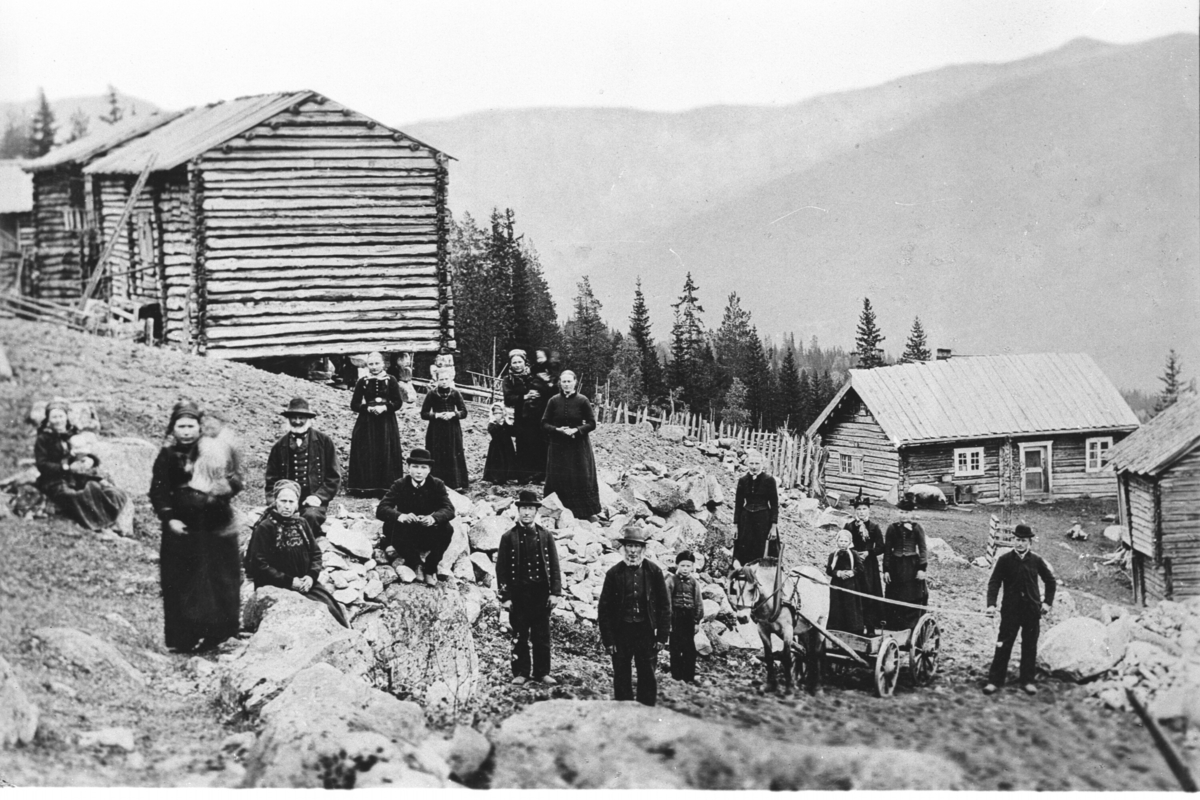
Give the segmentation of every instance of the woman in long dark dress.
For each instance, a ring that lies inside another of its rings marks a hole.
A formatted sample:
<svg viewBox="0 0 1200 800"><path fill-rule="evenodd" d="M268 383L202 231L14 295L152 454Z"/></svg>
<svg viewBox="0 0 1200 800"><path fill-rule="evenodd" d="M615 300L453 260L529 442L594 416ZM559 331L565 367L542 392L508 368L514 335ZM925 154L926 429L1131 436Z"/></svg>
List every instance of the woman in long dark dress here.
<svg viewBox="0 0 1200 800"><path fill-rule="evenodd" d="M504 484L517 478L516 457L513 442L512 426L508 417L510 413L502 403L495 403L492 407L488 425L489 443L482 480L495 484Z"/></svg>
<svg viewBox="0 0 1200 800"><path fill-rule="evenodd" d="M35 445L35 462L39 472L37 487L66 516L87 530L99 531L114 527L130 499L123 491L101 478L94 470L95 461L89 466L73 456L69 440L79 431L68 421L68 404L52 400L47 406L44 418L39 428Z"/></svg>
<svg viewBox="0 0 1200 800"><path fill-rule="evenodd" d="M368 375L357 380L351 402L351 409L358 414L352 436L346 488L351 491L381 495L398 479L403 476L403 454L396 412L402 408L404 402L398 380L384 372L384 362L381 353L371 353L367 359Z"/></svg>
<svg viewBox="0 0 1200 800"><path fill-rule="evenodd" d="M525 350L515 349L509 352L509 370L503 381L504 403L515 412L513 425L517 462L517 480L522 483L538 483L545 480L547 465L548 438L542 423L546 406L553 393L552 384L548 379L535 374L528 368Z"/></svg>
<svg viewBox="0 0 1200 800"><path fill-rule="evenodd" d="M734 508L734 524L737 530L733 551L733 560L741 565L763 558L766 554L768 540L778 541L777 527L779 508L778 489L774 477L763 471L764 459L761 453L756 450L749 450L746 461L747 473L737 483Z"/></svg>
<svg viewBox="0 0 1200 800"><path fill-rule="evenodd" d="M850 532L852 539L852 548L857 554L864 567L859 580L859 591L878 597L883 596L879 559L884 550L884 535L879 525L870 519L870 500L860 494L852 502L857 517L846 523L843 529ZM864 623L868 631L872 633L879 628L883 618L881 608L882 604L876 600L863 598L862 603Z"/></svg>
<svg viewBox="0 0 1200 800"><path fill-rule="evenodd" d="M247 548L245 563L247 577L253 580L256 589L265 586L273 586L298 592L307 598L325 604L335 619L344 627L350 627L342 607L325 588L316 583L323 568L322 555L309 521L296 513L300 502L301 488L297 482L282 479L273 487L274 506L267 511L254 527Z"/></svg>
<svg viewBox="0 0 1200 800"><path fill-rule="evenodd" d="M452 386L452 379L447 372L440 372L437 382L437 388L428 392L422 405L421 417L429 422L426 433L425 444L433 459L432 474L450 488L465 490L469 485L460 420L466 418L467 410L462 395Z"/></svg>
<svg viewBox="0 0 1200 800"><path fill-rule="evenodd" d="M235 450L224 438L201 437L202 412L190 401L176 404L167 429L172 441L162 448L154 464L150 492L151 504L162 523L160 551L160 577L164 610L164 632L167 647L179 653L214 647L237 633L239 626L241 572L238 543L236 514L231 505L232 498L244 488Z"/></svg>
<svg viewBox="0 0 1200 800"><path fill-rule="evenodd" d="M913 501L905 499L899 504L900 520L891 524L885 534L883 561L885 598L920 605L928 605L928 591L926 581L927 555L925 534L920 524L912 521ZM910 629L922 615L923 610L888 604L885 611L886 629L891 630L901 630Z"/></svg>
<svg viewBox="0 0 1200 800"><path fill-rule="evenodd" d="M568 369L560 375L561 392L550 399L543 418L543 424L549 440L544 495L556 494L563 506L569 509L578 519L587 519L599 515L601 508L595 463L589 435L596 425L590 402L575 390L577 376Z"/></svg>
<svg viewBox="0 0 1200 800"><path fill-rule="evenodd" d="M861 597L838 590L840 588L858 591L863 568L862 562L852 547L853 540L849 531L843 529L838 535L836 550L827 559L826 572L830 579L830 608L827 620L827 629L862 634L865 630Z"/></svg>

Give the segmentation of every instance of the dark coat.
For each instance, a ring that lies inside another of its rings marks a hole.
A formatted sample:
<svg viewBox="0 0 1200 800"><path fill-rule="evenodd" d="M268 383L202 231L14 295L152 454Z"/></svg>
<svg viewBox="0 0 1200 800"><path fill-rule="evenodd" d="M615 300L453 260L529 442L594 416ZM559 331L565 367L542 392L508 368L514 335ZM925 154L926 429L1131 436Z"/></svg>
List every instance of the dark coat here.
<svg viewBox="0 0 1200 800"><path fill-rule="evenodd" d="M509 599L510 590L517 576L521 574L522 556L519 545L519 525L514 527L502 535L496 559L496 572L499 598L502 602ZM542 564L546 572L546 583L551 595L558 596L562 594L559 560L553 535L543 527L535 523Z"/></svg>
<svg viewBox="0 0 1200 800"><path fill-rule="evenodd" d="M704 613L702 596L698 580L693 576L685 580L692 585L690 591L692 606L691 610L694 624L702 623ZM675 617L675 613L683 608L677 608L677 593L681 590L684 579L674 573L668 573L665 580L668 596L671 602L671 609L673 621Z"/></svg>
<svg viewBox="0 0 1200 800"><path fill-rule="evenodd" d="M425 396L420 414L428 423L425 439L425 445L432 457L431 475L442 481L451 488L464 489L470 485L464 450L463 437L460 420L465 419L468 413L462 396L455 388L443 395L439 389L431 389ZM435 413L453 412L456 416L449 420L433 418Z"/></svg>
<svg viewBox="0 0 1200 800"><path fill-rule="evenodd" d="M755 478L747 474L742 476L737 483L734 510L734 522L735 526L742 522L745 515L743 510L748 506L761 505L767 505L770 511L769 520L770 524L776 524L778 520L779 504L776 479L765 472L760 472Z"/></svg>
<svg viewBox="0 0 1200 800"><path fill-rule="evenodd" d="M1002 615L1015 614L1025 610L1039 614L1042 601L1052 606L1056 593L1057 581L1052 569L1045 560L1031 551L1022 558L1013 550L998 557L988 584L987 607L995 606L1000 589L1004 592L1003 603L1001 611ZM1038 589L1039 576L1045 587L1044 600Z"/></svg>
<svg viewBox="0 0 1200 800"><path fill-rule="evenodd" d="M362 378L357 381L351 401L351 408L358 415L353 429L347 477L347 488L355 490L385 490L404 474L403 451L396 414L402 407L404 402L399 384L395 378L386 374L379 378ZM381 415L369 412L369 406L379 405L375 400L381 400L386 409Z"/></svg>
<svg viewBox="0 0 1200 800"><path fill-rule="evenodd" d="M310 428L308 438L308 463L306 476L296 477L289 475L289 441L290 433L284 434L271 449L266 468L264 487L265 494L269 499L276 482L282 479L294 480L301 485L303 494L301 502L309 495L315 495L326 507L337 493L341 484L340 466L336 448L331 438L317 430Z"/></svg>
<svg viewBox="0 0 1200 800"><path fill-rule="evenodd" d="M39 474L36 484L43 493L50 495L61 484L66 481L70 474L69 469L71 451L69 439L79 431L70 426L66 431L59 433L47 428L39 430L35 444L34 455Z"/></svg>
<svg viewBox="0 0 1200 800"><path fill-rule="evenodd" d="M394 483L377 506L376 517L384 522L384 533L387 538L413 533L423 534L431 529L416 523L400 523L396 520L401 514L409 513L421 516L430 515L436 520L432 530L452 533L450 522L456 515L445 484L430 475L419 489L408 475Z"/></svg>
<svg viewBox="0 0 1200 800"><path fill-rule="evenodd" d="M601 512L596 469L589 434L597 427L590 403L583 395L576 392L569 397L559 394L550 399L543 417L543 428L549 442L546 465L545 494L556 493L565 508L569 508L577 518L585 519ZM577 428L578 432L572 437L558 431L563 427Z"/></svg>
<svg viewBox="0 0 1200 800"><path fill-rule="evenodd" d="M301 516L283 517L273 510L269 510L255 526L250 537L245 559L245 570L248 578L254 581L256 588L267 585L290 589L293 579L310 576L315 582L323 566L321 551L308 521Z"/></svg>
<svg viewBox="0 0 1200 800"><path fill-rule="evenodd" d="M641 589L642 595L639 602L655 632L656 640L665 645L669 640L671 625L671 606L662 570L650 560L642 560L642 566L646 579ZM597 611L602 644L607 648L615 643L614 636L623 619L625 598L622 589L622 577L625 571L630 569L623 560L612 566L606 573Z"/></svg>

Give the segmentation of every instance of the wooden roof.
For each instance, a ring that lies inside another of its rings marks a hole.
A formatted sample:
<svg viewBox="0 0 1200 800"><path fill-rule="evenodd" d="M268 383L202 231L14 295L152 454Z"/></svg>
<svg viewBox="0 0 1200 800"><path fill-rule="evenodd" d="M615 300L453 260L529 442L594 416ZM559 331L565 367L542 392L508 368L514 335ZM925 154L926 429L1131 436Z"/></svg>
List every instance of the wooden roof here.
<svg viewBox="0 0 1200 800"><path fill-rule="evenodd" d="M56 148L40 158L25 163L24 170L31 172L47 170L66 164L86 162L175 119L182 112L156 112L151 114L128 117L110 126L101 126L91 133L79 139Z"/></svg>
<svg viewBox="0 0 1200 800"><path fill-rule="evenodd" d="M809 429L814 434L850 392L854 392L862 400L895 447L921 443L1053 433L1135 430L1139 421L1115 387L1087 354L1027 354L998 356L971 356L862 370L852 369L847 382Z"/></svg>
<svg viewBox="0 0 1200 800"><path fill-rule="evenodd" d="M0 214L26 213L33 210L33 193L32 178L23 171L21 162L14 160L0 160Z"/></svg>
<svg viewBox="0 0 1200 800"><path fill-rule="evenodd" d="M1175 403L1145 424L1137 431L1116 445L1110 452L1109 461L1118 472L1132 472L1152 476L1160 475L1178 460L1200 446L1200 396L1192 393L1181 394Z"/></svg>

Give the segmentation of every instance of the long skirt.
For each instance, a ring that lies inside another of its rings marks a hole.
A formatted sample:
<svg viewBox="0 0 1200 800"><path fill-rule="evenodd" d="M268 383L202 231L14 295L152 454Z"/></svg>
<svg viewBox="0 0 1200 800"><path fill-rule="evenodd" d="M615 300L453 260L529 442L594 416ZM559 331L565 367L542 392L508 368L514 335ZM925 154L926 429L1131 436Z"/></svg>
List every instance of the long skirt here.
<svg viewBox="0 0 1200 800"><path fill-rule="evenodd" d="M64 482L48 488L46 493L48 498L55 503L61 513L88 530L101 530L115 526L119 517L129 500L127 494L117 487L110 485L103 485L98 481L88 481L79 489L73 489Z"/></svg>
<svg viewBox="0 0 1200 800"><path fill-rule="evenodd" d="M430 453L434 463L431 468L431 474L445 483L450 489L466 489L469 485L469 480L463 445L463 436L460 421L456 418L449 420L434 419L429 421L425 439L426 448Z"/></svg>
<svg viewBox="0 0 1200 800"><path fill-rule="evenodd" d="M928 604L928 591L926 581L916 579L916 574L919 570L919 558L916 554L909 556L893 557L890 579L885 594L886 599L922 605ZM889 630L904 630L912 628L924 612L920 609L888 604L885 604L885 627Z"/></svg>
<svg viewBox="0 0 1200 800"><path fill-rule="evenodd" d="M539 419L527 421L519 421L514 426L517 469L517 480L522 483L538 483L546 479L549 447L546 434Z"/></svg>
<svg viewBox="0 0 1200 800"><path fill-rule="evenodd" d="M768 507L757 511L748 511L743 509L739 518L738 529L734 545L733 558L743 565L762 558L767 555L766 550L767 539L771 528L771 511Z"/></svg>
<svg viewBox="0 0 1200 800"><path fill-rule="evenodd" d="M862 634L864 630L864 622L862 606L862 598L830 588L830 607L826 627L830 630L837 630L858 634ZM857 578L844 579L840 578L832 578L830 582L831 587L839 587L857 591L861 587Z"/></svg>
<svg viewBox="0 0 1200 800"><path fill-rule="evenodd" d="M405 473L403 451L396 414L389 412L377 415L364 410L358 416L352 435L347 478L347 489L364 492L384 492Z"/></svg>
<svg viewBox="0 0 1200 800"><path fill-rule="evenodd" d="M858 591L878 597L882 597L883 593L878 555L868 555L863 559L863 570L858 579ZM883 619L882 604L873 599L860 598L864 624L869 632L873 632L880 624Z"/></svg>
<svg viewBox="0 0 1200 800"><path fill-rule="evenodd" d="M499 433L492 436L486 457L483 475L483 480L497 484L503 484L511 480L518 479L519 473L517 468L516 459L512 438L506 433Z"/></svg>
<svg viewBox="0 0 1200 800"><path fill-rule="evenodd" d="M210 646L237 634L240 622L241 563L236 529L230 533L216 534L192 527L183 535L171 533L164 524L160 549L160 578L163 598L165 642L168 648L185 651L193 649L203 640Z"/></svg>
<svg viewBox="0 0 1200 800"><path fill-rule="evenodd" d="M564 507L568 508L577 518L584 519L599 514L602 508L599 498L599 489L593 451L587 434L580 434L574 437L556 436L552 440L547 451L545 495L555 493Z"/></svg>

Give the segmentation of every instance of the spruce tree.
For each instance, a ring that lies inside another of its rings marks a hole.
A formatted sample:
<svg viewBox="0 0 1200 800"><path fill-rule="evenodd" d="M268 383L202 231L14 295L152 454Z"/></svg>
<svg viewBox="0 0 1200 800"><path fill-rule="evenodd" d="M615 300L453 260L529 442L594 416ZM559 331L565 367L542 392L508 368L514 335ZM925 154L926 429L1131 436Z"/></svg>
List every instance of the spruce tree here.
<svg viewBox="0 0 1200 800"><path fill-rule="evenodd" d="M672 305L675 315L672 331L671 358L668 373L670 388L680 388L679 399L691 408L698 409L707 405L710 398L706 391L701 391L698 386L708 383L709 377L699 374L706 344L703 325L699 315L704 311L697 297L697 287L688 271L680 298Z"/></svg>
<svg viewBox="0 0 1200 800"><path fill-rule="evenodd" d="M508 277L491 256L491 237L478 227L471 215L465 214L461 222L451 220L448 264L454 293L455 309L455 332L463 369L492 374L494 348L496 353L496 370L505 364L504 347L509 335L509 301L497 302L495 286L508 286Z"/></svg>
<svg viewBox="0 0 1200 800"><path fill-rule="evenodd" d="M106 96L109 104L109 108L107 113L99 117L100 120L111 125L121 120L125 115L124 110L120 104L118 94L114 86L110 84L107 88Z"/></svg>
<svg viewBox="0 0 1200 800"><path fill-rule="evenodd" d="M745 346L745 365L743 382L746 386L747 396L746 407L750 414L751 422L756 428L771 429L775 426L775 406L773 374L769 364L765 347L758 337L756 328L750 327L749 338Z"/></svg>
<svg viewBox="0 0 1200 800"><path fill-rule="evenodd" d="M30 134L26 153L28 158L37 158L47 153L54 147L56 131L55 117L46 97L44 90L39 89L38 107L30 126Z"/></svg>
<svg viewBox="0 0 1200 800"><path fill-rule="evenodd" d="M611 369L612 359L612 342L607 328L600 315L602 305L594 294L588 277L584 276L577 285L577 293L574 303L574 316L568 321L566 341L568 361L564 366L576 372L580 392L591 397L596 383L603 383Z"/></svg>
<svg viewBox="0 0 1200 800"><path fill-rule="evenodd" d="M780 368L779 381L779 402L780 410L783 415L783 423L792 431L802 430L803 420L803 399L800 372L797 367L794 350L790 347L785 347L786 351Z"/></svg>
<svg viewBox="0 0 1200 800"><path fill-rule="evenodd" d="M642 355L632 337L625 337L616 348L612 367L607 377L607 401L614 405L624 403L633 408L647 404L646 397L642 390L643 382L641 372L641 363Z"/></svg>
<svg viewBox="0 0 1200 800"><path fill-rule="evenodd" d="M800 395L801 401L800 420L799 431L807 430L817 415L817 385L812 373L805 369L800 372Z"/></svg>
<svg viewBox="0 0 1200 800"><path fill-rule="evenodd" d="M900 359L901 363L925 362L931 360L931 354L927 342L927 338L919 317L915 317L904 352Z"/></svg>
<svg viewBox="0 0 1200 800"><path fill-rule="evenodd" d="M859 356L858 368L868 369L882 366L884 362L879 353L879 346L886 338L880 331L876 323L876 317L870 302L869 298L864 298L863 306L856 332L856 347L854 352Z"/></svg>
<svg viewBox="0 0 1200 800"><path fill-rule="evenodd" d="M747 397L747 389L740 379L734 377L723 399L723 408L721 416L722 420L731 425L748 425L751 421L750 413L746 407Z"/></svg>
<svg viewBox="0 0 1200 800"><path fill-rule="evenodd" d="M1173 348L1168 353L1164 374L1159 379L1164 385L1162 392L1158 396L1154 411L1158 414L1175 403L1178 398L1181 388L1181 362Z"/></svg>
<svg viewBox="0 0 1200 800"><path fill-rule="evenodd" d="M657 352L651 329L650 319L639 276L636 285L633 306L630 318L630 337L639 354L642 385L642 393L651 403L660 401L665 396L665 385L662 367Z"/></svg>

